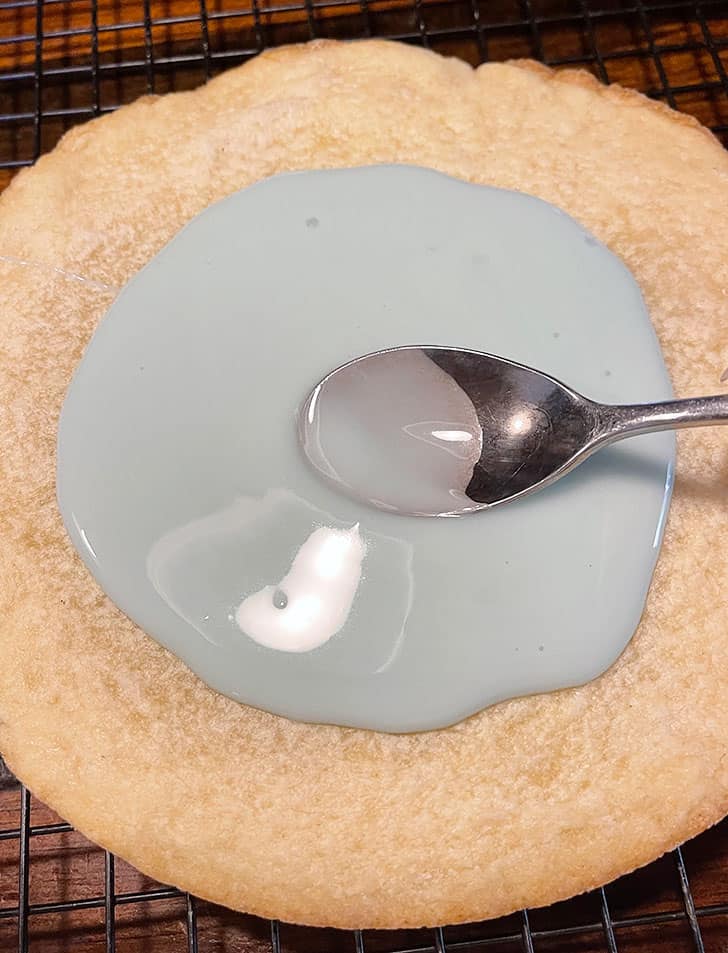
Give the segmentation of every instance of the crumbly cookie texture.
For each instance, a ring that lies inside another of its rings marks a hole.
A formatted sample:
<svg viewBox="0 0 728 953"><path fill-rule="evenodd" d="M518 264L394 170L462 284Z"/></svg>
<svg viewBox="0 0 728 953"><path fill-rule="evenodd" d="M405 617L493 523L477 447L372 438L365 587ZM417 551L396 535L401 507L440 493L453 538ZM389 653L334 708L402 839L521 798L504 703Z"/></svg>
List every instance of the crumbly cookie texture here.
<svg viewBox="0 0 728 953"><path fill-rule="evenodd" d="M564 208L625 260L642 289L679 395L720 392L719 377L728 363L728 229L728 154L696 123L617 87L604 88L582 72L551 73L533 63L489 64L477 69L408 46L371 41L345 45L328 42L270 52L193 92L146 99L71 131L54 151L15 179L0 201L0 600L0 748L17 774L79 829L157 878L234 908L289 921L341 927L400 927L474 920L563 899L633 869L715 822L728 811L728 600L728 429L712 428L680 434L677 486L662 554L639 631L618 662L603 676L581 688L499 704L450 729L405 737L298 724L248 708L210 691L183 664L140 631L101 593L64 536L54 497L54 436L63 394L91 333L119 288L191 218L208 204L265 176L287 170L392 162L429 166L471 181L526 191Z"/></svg>

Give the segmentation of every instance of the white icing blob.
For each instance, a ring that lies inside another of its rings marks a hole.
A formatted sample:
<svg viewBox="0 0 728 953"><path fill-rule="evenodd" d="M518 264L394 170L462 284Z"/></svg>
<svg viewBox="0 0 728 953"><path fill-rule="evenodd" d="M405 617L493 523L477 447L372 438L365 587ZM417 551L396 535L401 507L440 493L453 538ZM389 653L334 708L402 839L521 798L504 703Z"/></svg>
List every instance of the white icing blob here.
<svg viewBox="0 0 728 953"><path fill-rule="evenodd" d="M245 598L238 608L235 617L238 627L253 640L269 648L291 652L305 652L321 646L342 629L348 618L361 580L365 548L357 524L348 531L322 526L313 532L298 550L289 571L277 585L269 585Z"/></svg>

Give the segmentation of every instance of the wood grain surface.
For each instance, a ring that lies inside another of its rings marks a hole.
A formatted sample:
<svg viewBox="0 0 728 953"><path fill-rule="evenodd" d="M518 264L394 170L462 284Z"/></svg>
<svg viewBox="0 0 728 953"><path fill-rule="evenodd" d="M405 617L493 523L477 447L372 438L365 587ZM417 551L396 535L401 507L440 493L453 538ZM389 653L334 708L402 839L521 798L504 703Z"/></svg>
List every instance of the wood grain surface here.
<svg viewBox="0 0 728 953"><path fill-rule="evenodd" d="M264 46L309 39L312 35L350 37L368 33L412 39L433 31L432 48L471 61L534 55L557 66L582 65L600 75L599 52L608 79L657 95L718 130L724 138L728 132L728 2L705 0L699 8L678 5L648 10L632 0L426 0L342 0L277 0L264 4L249 0L102 0L93 11L91 0L28 0L24 6L0 5L0 163L31 161L37 147L47 152L70 125L123 104L152 89L157 92L195 87L208 76L244 60ZM614 933L619 953L685 953L695 950L673 854L607 888L610 916L619 923ZM31 836L30 904L103 898L105 853L74 831ZM728 953L728 821L685 846L684 856L706 952ZM174 953L188 949L186 899L179 897L118 904L116 911L116 949L122 953ZM588 953L609 949L601 924L601 896L597 893L530 914L535 953ZM95 953L106 949L104 906L30 916L30 950L39 953ZM19 839L2 833L18 829L20 797L16 783L0 772L0 951L17 950L17 918L2 912L17 907ZM196 905L201 952L258 953L270 950L270 924L201 902ZM445 929L445 943L497 951L529 950L522 938L522 920L516 916L490 923ZM324 953L355 950L353 934L281 926L281 947L284 953ZM365 950L378 953L415 948L434 949L433 931L365 934ZM116 862L116 894L146 892L159 887L121 861ZM60 821L42 804L33 800L31 822L35 827ZM633 921L657 913L679 915L655 925ZM0 191L9 182L14 170L0 169ZM473 9L480 11L481 34L473 30ZM567 925L575 930L568 936L556 936L551 932ZM44 114L36 141L36 103ZM37 86L33 72L41 65L42 83ZM528 11L540 21L536 27L527 21ZM207 31L201 25L200 11L207 13Z"/></svg>

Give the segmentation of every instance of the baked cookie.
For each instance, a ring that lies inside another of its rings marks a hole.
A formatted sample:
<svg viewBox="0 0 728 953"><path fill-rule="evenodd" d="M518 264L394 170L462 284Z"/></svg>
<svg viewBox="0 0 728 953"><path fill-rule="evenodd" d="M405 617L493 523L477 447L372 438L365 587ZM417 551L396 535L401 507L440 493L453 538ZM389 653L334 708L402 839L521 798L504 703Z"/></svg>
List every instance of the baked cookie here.
<svg viewBox="0 0 728 953"><path fill-rule="evenodd" d="M94 328L121 286L193 216L217 198L279 171L390 162L428 166L467 180L530 192L568 211L624 260L641 286L678 395L717 393L728 358L728 234L717 226L728 214L728 158L717 142L693 121L617 87L604 88L582 72L553 73L533 63L489 64L478 69L405 46L369 41L355 44L319 43L267 53L194 92L149 98L71 131L54 151L15 179L0 201L0 494L2 574L0 640L0 747L10 766L34 791L87 835L159 879L231 907L288 921L342 927L404 927L482 919L568 897L637 867L715 822L728 811L728 714L723 698L728 669L728 493L728 432L717 427L680 434L677 480L665 541L642 622L628 649L605 675L580 688L501 703L447 730L400 736L295 723L246 707L211 691L179 661L133 625L99 590L66 539L54 498L55 429L65 389Z"/></svg>

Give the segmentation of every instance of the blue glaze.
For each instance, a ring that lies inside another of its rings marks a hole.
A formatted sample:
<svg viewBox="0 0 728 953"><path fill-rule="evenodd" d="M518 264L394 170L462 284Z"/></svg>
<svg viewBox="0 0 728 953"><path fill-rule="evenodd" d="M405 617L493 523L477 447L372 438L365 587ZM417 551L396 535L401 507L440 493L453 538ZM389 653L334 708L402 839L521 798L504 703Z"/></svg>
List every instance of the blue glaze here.
<svg viewBox="0 0 728 953"><path fill-rule="evenodd" d="M58 498L72 542L105 591L144 630L180 657L210 686L241 701L291 718L399 732L447 726L501 699L581 684L601 673L619 656L639 621L660 543L671 488L674 442L670 434L647 435L605 450L551 488L520 502L457 520L420 519L381 512L341 495L309 467L297 442L296 413L314 384L335 367L364 353L404 344L438 344L489 351L541 369L597 400L623 402L669 399L669 380L638 287L622 263L566 214L529 196L459 182L426 169L379 167L281 176L231 196L199 215L121 292L92 339L69 390L58 429ZM240 629L235 616L242 602L258 592L270 593L271 612L290 613L305 583L296 582L283 605L279 588L307 540L320 528L361 534L360 579L342 625L316 649L292 652L265 647Z"/></svg>

